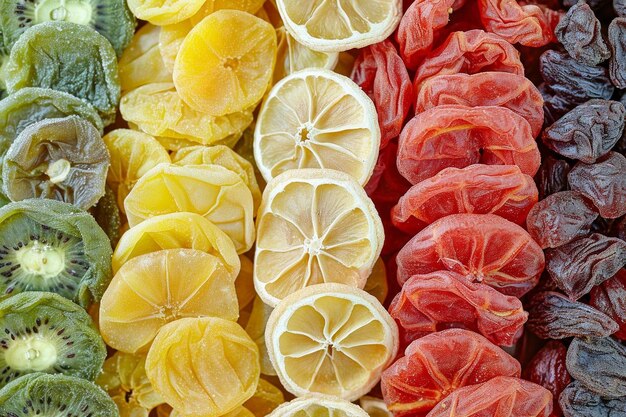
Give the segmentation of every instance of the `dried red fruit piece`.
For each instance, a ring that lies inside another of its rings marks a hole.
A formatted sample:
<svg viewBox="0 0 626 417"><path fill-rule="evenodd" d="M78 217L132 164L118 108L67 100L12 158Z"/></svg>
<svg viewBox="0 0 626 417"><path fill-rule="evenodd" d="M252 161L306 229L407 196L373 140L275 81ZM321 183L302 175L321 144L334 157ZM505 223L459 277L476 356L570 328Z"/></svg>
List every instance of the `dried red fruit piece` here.
<svg viewBox="0 0 626 417"><path fill-rule="evenodd" d="M570 191L564 191L552 194L541 200L530 210L527 220L527 230L536 242L543 248L554 248L570 242L575 238L589 233L591 225L598 215L593 205L584 198L582 194Z"/></svg>
<svg viewBox="0 0 626 417"><path fill-rule="evenodd" d="M381 133L381 148L386 147L390 140L398 136L402 129L403 123L414 99L412 84L405 66L394 46L388 39L384 41L364 48L356 60L351 77L368 95L373 101L376 107Z"/></svg>
<svg viewBox="0 0 626 417"><path fill-rule="evenodd" d="M400 175L397 169L396 162L398 151L398 140L392 140L387 147L381 150L373 174L364 188L370 198L377 204L386 203L393 206L403 194L412 186L405 178Z"/></svg>
<svg viewBox="0 0 626 417"><path fill-rule="evenodd" d="M601 284L593 288L590 294L590 305L603 312L609 316L618 323L619 329L613 336L619 339L626 340L626 270L621 268L615 276L605 281Z"/></svg>
<svg viewBox="0 0 626 417"><path fill-rule="evenodd" d="M516 165L490 165L476 164L461 169L455 168L446 168L434 176L415 185L402 196L392 211L392 221L397 228L414 234L435 221L448 215L464 213L485 214L495 214L518 224L524 224L528 213L538 200L538 191L531 177L522 173Z"/></svg>
<svg viewBox="0 0 626 417"><path fill-rule="evenodd" d="M559 403L566 417L617 417L626 415L626 397L611 399L603 398L599 395L587 389L583 384L578 381L573 381L562 392L559 399Z"/></svg>
<svg viewBox="0 0 626 417"><path fill-rule="evenodd" d="M560 417L562 413L558 404L558 400L561 393L571 382L571 377L566 367L566 356L567 350L564 344L559 341L550 341L536 353L523 371L523 378L540 385L549 390L553 396L553 412Z"/></svg>
<svg viewBox="0 0 626 417"><path fill-rule="evenodd" d="M396 417L409 416L424 416L440 401L458 388L486 381L498 376L520 377L520 365L514 358L479 334L461 329L449 329L428 335L413 342L406 348L405 355L383 372L381 382L383 397L389 409Z"/></svg>
<svg viewBox="0 0 626 417"><path fill-rule="evenodd" d="M415 112L419 113L436 106L456 104L470 107L487 106L498 106L508 108L526 119L531 126L533 137L537 136L541 130L544 121L543 104L543 99L540 93L531 81L524 77L516 74L489 71L470 75L464 74L441 75L427 79L422 85L416 101Z"/></svg>
<svg viewBox="0 0 626 417"><path fill-rule="evenodd" d="M517 378L500 376L485 382L460 388L441 401L427 416L430 417L550 417L552 410L552 394L545 388L537 384Z"/></svg>
<svg viewBox="0 0 626 417"><path fill-rule="evenodd" d="M581 1L570 8L560 21L556 27L555 32L557 38L572 57L583 64L592 66L597 65L610 58L611 54L602 36L601 29L601 24L588 4Z"/></svg>
<svg viewBox="0 0 626 417"><path fill-rule="evenodd" d="M520 337L528 315L523 309L521 301L515 297L507 296L484 284L472 282L462 275L449 271L439 271L429 274L412 276L403 286L401 291L393 300L389 308L390 315L397 321L407 344L428 334L448 328L462 328L478 332L495 344L501 346L512 346Z"/></svg>
<svg viewBox="0 0 626 417"><path fill-rule="evenodd" d="M524 174L535 175L540 165L540 155L529 124L524 118L506 108L489 106L477 107L470 107L455 105L443 105L428 110L417 115L406 124L400 136L397 163L400 174L414 184L433 176L443 169L449 167L461 168L478 163L490 165L517 165Z"/></svg>
<svg viewBox="0 0 626 417"><path fill-rule="evenodd" d="M557 292L540 292L532 296L527 306L529 314L527 327L538 336L544 339L562 339L577 336L606 337L619 330L617 323L605 314L583 303L572 301Z"/></svg>
<svg viewBox="0 0 626 417"><path fill-rule="evenodd" d="M572 190L579 192L592 201L602 217L610 219L621 217L626 214L626 157L616 152L610 152L598 160L593 164L588 164L580 162L575 165L568 175L568 180Z"/></svg>
<svg viewBox="0 0 626 417"><path fill-rule="evenodd" d="M558 159L548 154L543 157L541 166L535 177L535 181L537 185L540 201L550 195L560 191L566 190L568 186L567 176L570 171L570 166L568 162L562 159Z"/></svg>
<svg viewBox="0 0 626 417"><path fill-rule="evenodd" d="M608 39L612 54L609 64L609 72L611 80L616 87L622 89L626 88L626 17L619 17L621 18L616 18L610 23L608 31Z"/></svg>
<svg viewBox="0 0 626 417"><path fill-rule="evenodd" d="M492 71L513 73L524 76L524 67L520 60L519 52L508 42L497 35L478 30L472 30L465 32L452 32L440 46L427 55L417 71L414 80L415 93L418 93L423 82L432 76L462 73L472 74L485 71Z"/></svg>
<svg viewBox="0 0 626 417"><path fill-rule="evenodd" d="M397 256L399 282L403 284L413 275L425 274L440 270L450 270L466 276L472 281L483 282L507 295L522 296L536 285L544 268L545 262L543 251L523 228L496 215L484 214L457 214L440 219L423 230L407 243Z"/></svg>
<svg viewBox="0 0 626 417"><path fill-rule="evenodd" d="M563 292L571 299L576 300L590 292L593 287L600 284L615 275L626 263L626 242L617 238L611 238L595 233L587 237L581 237L557 248L546 251L546 268L552 278Z"/></svg>

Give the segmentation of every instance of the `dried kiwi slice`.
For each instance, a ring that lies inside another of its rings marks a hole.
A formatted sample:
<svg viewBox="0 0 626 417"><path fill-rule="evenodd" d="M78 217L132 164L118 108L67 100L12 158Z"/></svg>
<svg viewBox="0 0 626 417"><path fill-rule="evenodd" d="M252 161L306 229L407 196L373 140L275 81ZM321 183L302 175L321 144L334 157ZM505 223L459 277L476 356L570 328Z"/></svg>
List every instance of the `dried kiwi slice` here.
<svg viewBox="0 0 626 417"><path fill-rule="evenodd" d="M111 263L112 250L108 238L90 214L69 204L52 200L30 199L0 207L0 295L10 295L26 291L44 291L55 292L85 307L95 301L99 301L112 276Z"/></svg>
<svg viewBox="0 0 626 417"><path fill-rule="evenodd" d="M70 116L63 118L46 119L33 124L24 129L13 142L6 154L2 166L3 193L13 201L19 201L31 198L47 198L66 202L84 209L94 206L104 194L107 172L110 162L109 153L99 132L91 123L77 116Z"/></svg>
<svg viewBox="0 0 626 417"><path fill-rule="evenodd" d="M125 0L3 0L0 10L0 28L2 32L2 49L8 53L13 45L26 30L34 25L50 21L66 21L91 27L108 39L119 57L132 38L136 24L136 20L128 8Z"/></svg>
<svg viewBox="0 0 626 417"><path fill-rule="evenodd" d="M25 87L42 87L67 92L89 103L97 110L105 125L114 123L116 108L120 98L120 88L116 55L110 43L96 31L86 26L68 22L47 22L32 27L25 32L13 46L5 72L8 93L13 93Z"/></svg>
<svg viewBox="0 0 626 417"><path fill-rule="evenodd" d="M111 398L100 388L91 382L78 378L59 374L55 375L40 373L26 375L4 387L0 392L0 417L24 417L37 416L42 417L46 416L63 417L67 416L94 417L120 417L119 411Z"/></svg>
<svg viewBox="0 0 626 417"><path fill-rule="evenodd" d="M56 294L48 292L23 292L0 302L0 366L0 388L23 375L36 372L57 373L69 375L94 381L99 374L106 358L106 347L91 318L84 309L72 302Z"/></svg>

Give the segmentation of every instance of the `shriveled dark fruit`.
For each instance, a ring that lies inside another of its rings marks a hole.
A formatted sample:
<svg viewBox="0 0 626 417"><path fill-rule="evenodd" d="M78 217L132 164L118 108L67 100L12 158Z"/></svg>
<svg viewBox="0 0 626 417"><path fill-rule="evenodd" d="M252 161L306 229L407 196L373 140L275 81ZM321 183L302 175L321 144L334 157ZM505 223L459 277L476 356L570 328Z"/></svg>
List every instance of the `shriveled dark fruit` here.
<svg viewBox="0 0 626 417"><path fill-rule="evenodd" d="M97 129L89 122L77 116L43 120L29 126L21 132L9 148L2 165L3 191L13 202L31 198L44 198L63 201L84 209L92 207L104 194L107 173L110 163L109 153Z"/></svg>
<svg viewBox="0 0 626 417"><path fill-rule="evenodd" d="M621 17L626 17L626 0L613 0L613 8L616 14Z"/></svg>
<svg viewBox="0 0 626 417"><path fill-rule="evenodd" d="M581 162L577 163L568 175L569 186L573 190L579 192L593 202L602 217L612 219L620 217L626 214L626 157L616 152L610 152L598 160L593 164L588 164Z"/></svg>
<svg viewBox="0 0 626 417"><path fill-rule="evenodd" d="M549 126L564 115L575 106L568 101L548 88L544 82L537 87L541 93L544 100L544 125Z"/></svg>
<svg viewBox="0 0 626 417"><path fill-rule="evenodd" d="M626 269L620 269L618 273L613 277L605 281L601 284L593 288L590 294L589 304L598 310L606 314L616 321L620 328L613 336L621 340L626 340Z"/></svg>
<svg viewBox="0 0 626 417"><path fill-rule="evenodd" d="M546 269L557 284L573 301L590 292L594 285L598 285L615 275L626 263L626 242L617 238L610 238L603 235L594 233L588 237L581 237L574 240L557 248L546 250Z"/></svg>
<svg viewBox="0 0 626 417"><path fill-rule="evenodd" d="M567 177L571 167L566 160L556 158L549 154L542 158L542 164L534 178L539 192L539 200L542 200L548 196L557 192L567 190L568 184Z"/></svg>
<svg viewBox="0 0 626 417"><path fill-rule="evenodd" d="M585 235L589 233L591 225L598 215L595 208L582 194L571 191L564 191L552 194L540 201L531 209L527 218L527 230L536 242L543 248L555 248L571 241L577 237Z"/></svg>
<svg viewBox="0 0 626 417"><path fill-rule="evenodd" d="M555 30L555 35L570 55L579 62L583 64L592 66L597 65L606 60L611 56L609 49L603 39L601 31L602 27L600 22L596 17L590 6L585 1L582 1L572 6L561 19Z"/></svg>
<svg viewBox="0 0 626 417"><path fill-rule="evenodd" d="M113 191L107 186L105 189L105 194L90 211L92 215L108 237L111 243L112 248L115 248L121 236L120 228L122 228L120 211L118 206L116 197Z"/></svg>
<svg viewBox="0 0 626 417"><path fill-rule="evenodd" d="M588 163L592 163L609 152L621 137L624 129L626 109L621 103L611 100L591 100L578 106L566 114L545 130L542 136L542 141L548 148L565 157L582 161Z"/></svg>
<svg viewBox="0 0 626 417"><path fill-rule="evenodd" d="M573 381L564 389L559 398L559 404L565 417L618 417L626 415L626 397L611 399L603 398L596 393L588 389L579 381Z"/></svg>
<svg viewBox="0 0 626 417"><path fill-rule="evenodd" d="M609 235L612 236L616 237L622 240L626 241L626 216L625 216L620 219L617 219L613 222Z"/></svg>
<svg viewBox="0 0 626 417"><path fill-rule="evenodd" d="M616 87L622 89L626 88L626 17L619 17L621 18L616 18L610 23L608 31L608 40L612 55L609 64L609 72L611 80Z"/></svg>
<svg viewBox="0 0 626 417"><path fill-rule="evenodd" d="M581 336L606 337L616 332L619 328L617 323L607 315L586 304L570 300L557 292L540 292L532 296L527 306L529 316L527 327L538 336L544 339L562 339L575 336Z"/></svg>
<svg viewBox="0 0 626 417"><path fill-rule="evenodd" d="M588 2L589 4L593 10L597 10L601 8L610 2L610 0L589 0ZM578 3L581 0L563 0L562 2L563 6L567 8L571 7Z"/></svg>
<svg viewBox="0 0 626 417"><path fill-rule="evenodd" d="M568 349L566 360L567 369L572 377L580 382L587 388L605 398L617 398L626 396L626 358L626 347L610 337L604 338L574 338Z"/></svg>

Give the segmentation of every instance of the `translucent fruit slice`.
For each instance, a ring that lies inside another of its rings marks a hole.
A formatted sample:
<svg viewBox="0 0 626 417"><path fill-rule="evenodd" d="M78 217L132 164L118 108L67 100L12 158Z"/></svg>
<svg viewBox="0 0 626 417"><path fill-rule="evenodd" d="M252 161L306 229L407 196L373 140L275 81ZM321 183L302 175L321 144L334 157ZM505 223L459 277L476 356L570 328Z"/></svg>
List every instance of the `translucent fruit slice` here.
<svg viewBox="0 0 626 417"><path fill-rule="evenodd" d="M352 402L371 390L380 379L381 373L395 359L399 342L398 328L389 314L375 298L361 290L344 285L331 283L312 286L301 290L284 299L271 314L266 328L266 341L270 358L284 387L295 395L332 395Z"/></svg>
<svg viewBox="0 0 626 417"><path fill-rule="evenodd" d="M331 398L312 398L297 398L289 402L282 405L273 411L268 417L368 417L368 414L358 406L347 401Z"/></svg>
<svg viewBox="0 0 626 417"><path fill-rule="evenodd" d="M323 0L312 1L290 0L277 0L277 5L281 16L287 28L296 40L312 49L322 51L344 51L355 48L361 48L381 41L389 36L395 29L399 23L402 15L402 0L351 0L338 2Z"/></svg>
<svg viewBox="0 0 626 417"><path fill-rule="evenodd" d="M271 413L272 411L285 402L283 394L281 390L266 380L261 378L258 383L256 392L252 397L243 404L250 411L257 417L264 417Z"/></svg>
<svg viewBox="0 0 626 417"><path fill-rule="evenodd" d="M166 324L183 317L214 316L236 321L239 311L233 277L224 267L218 258L207 253L191 249L170 249L151 253L134 258L124 264L114 277L101 300L99 318L101 333L108 345L122 352L133 353L146 350L159 330Z"/></svg>
<svg viewBox="0 0 626 417"><path fill-rule="evenodd" d="M238 253L243 253L249 250L254 242L253 201L250 190L238 175L227 169L217 165L180 166L161 164L144 174L125 200L125 209L131 228L149 218L159 215L185 211L199 214L211 221L232 239Z"/></svg>
<svg viewBox="0 0 626 417"><path fill-rule="evenodd" d="M383 305L388 293L388 286L386 268L383 259L379 257L376 262L369 277L368 278L363 290L375 297Z"/></svg>
<svg viewBox="0 0 626 417"><path fill-rule="evenodd" d="M252 106L261 100L272 78L276 57L277 43L275 29L268 23L248 13L235 10L221 10L211 14L195 26L183 41L175 61L173 76L177 91L188 105L195 110L218 116L241 111Z"/></svg>
<svg viewBox="0 0 626 417"><path fill-rule="evenodd" d="M326 282L337 282L360 288L364 286L380 253L384 239L382 223L371 201L360 186L347 174L332 170L306 169L288 171L273 179L266 187L257 219L257 243L254 266L254 279L257 292L264 302L272 306L288 295L306 286Z"/></svg>
<svg viewBox="0 0 626 417"><path fill-rule="evenodd" d="M245 330L259 347L261 372L263 375L276 376L277 374L270 360L265 339L266 326L273 308L266 304L257 296L254 300L249 319L245 326Z"/></svg>
<svg viewBox="0 0 626 417"><path fill-rule="evenodd" d="M145 20L155 25L165 25L174 24L184 20L192 16L202 7L204 0L128 0L128 6L132 12L138 19Z"/></svg>
<svg viewBox="0 0 626 417"><path fill-rule="evenodd" d="M147 357L146 372L155 390L182 415L189 417L218 417L237 409L242 403L254 395L260 376L258 349L256 345L239 325L229 320L208 318L185 318L164 326L156 337Z"/></svg>
<svg viewBox="0 0 626 417"><path fill-rule="evenodd" d="M393 415L388 409L384 401L384 400L374 397L368 396L364 396L359 399L359 404L366 412L370 417L392 417Z"/></svg>
<svg viewBox="0 0 626 417"><path fill-rule="evenodd" d="M307 69L288 76L274 86L263 103L256 125L254 139L254 152L258 167L267 182L286 170L301 168L330 168L348 173L362 185L366 183L373 171L377 159L381 136L374 105L370 98L349 78L324 69Z"/></svg>

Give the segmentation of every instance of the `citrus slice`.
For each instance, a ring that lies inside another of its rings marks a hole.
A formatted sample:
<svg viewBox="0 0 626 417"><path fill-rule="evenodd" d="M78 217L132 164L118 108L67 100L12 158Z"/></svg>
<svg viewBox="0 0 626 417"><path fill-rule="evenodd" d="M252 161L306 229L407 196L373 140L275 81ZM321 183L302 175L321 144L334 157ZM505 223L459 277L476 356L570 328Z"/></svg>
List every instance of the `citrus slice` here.
<svg viewBox="0 0 626 417"><path fill-rule="evenodd" d="M399 342L398 328L390 315L374 297L361 290L340 284L329 283L305 288L284 299L271 314L266 328L266 341L270 358L284 387L296 396L311 395L331 395L350 401L354 401L371 390L379 382L382 371L395 359Z"/></svg>
<svg viewBox="0 0 626 417"><path fill-rule="evenodd" d="M186 417L218 417L237 409L240 405L254 395L260 375L257 346L240 326L234 322L218 318L207 318L185 318L168 324L160 330L147 356L146 371L154 389L175 409Z"/></svg>
<svg viewBox="0 0 626 417"><path fill-rule="evenodd" d="M241 111L254 105L261 100L271 80L276 58L277 43L275 29L268 23L248 13L235 10L219 10L206 17L191 30L182 43L175 61L173 76L177 91L185 102L193 109L215 116L219 116Z"/></svg>
<svg viewBox="0 0 626 417"><path fill-rule="evenodd" d="M379 257L374 265L372 272L368 278L363 290L374 296L383 305L388 293L388 287L386 269L383 259Z"/></svg>
<svg viewBox="0 0 626 417"><path fill-rule="evenodd" d="M269 317L273 310L270 306L266 305L259 297L255 297L250 316L245 326L245 330L259 347L261 372L263 375L276 376L277 374L270 360L265 340L265 333L267 324Z"/></svg>
<svg viewBox="0 0 626 417"><path fill-rule="evenodd" d="M116 129L104 136L103 140L109 152L111 159L111 164L107 176L107 185L115 192L119 209L124 213L124 200L139 178L152 168L160 163L170 163L169 153L151 136L142 132L125 129Z"/></svg>
<svg viewBox="0 0 626 417"><path fill-rule="evenodd" d="M297 398L282 405L274 410L268 417L368 417L368 414L358 406L347 401L331 398Z"/></svg>
<svg viewBox="0 0 626 417"><path fill-rule="evenodd" d="M285 28L281 25L276 31L278 41L277 60L274 75L274 81L276 82L288 75L301 70L309 68L323 68L331 70L335 68L336 64L338 63L339 53L335 52L323 52L315 51L301 44L293 38Z"/></svg>
<svg viewBox="0 0 626 417"><path fill-rule="evenodd" d="M292 74L278 82L270 91L262 106L256 123L254 139L254 152L258 167L266 181L287 170L302 168L328 168L346 172L364 185L372 174L378 155L381 135L373 102L353 81L346 77L324 69L307 69Z"/></svg>
<svg viewBox="0 0 626 417"><path fill-rule="evenodd" d="M172 78L171 71L167 69L159 48L159 43L161 28L148 23L139 29L134 36L129 45L124 51L119 60L119 75L122 92L126 92L138 87L151 83L166 82L172 82Z"/></svg>
<svg viewBox="0 0 626 417"><path fill-rule="evenodd" d="M238 253L243 253L249 250L254 242L253 203L251 192L238 175L227 169L217 165L208 165L180 166L161 164L142 176L125 200L125 209L131 228L149 218L159 215L185 211L199 214L211 221L231 238Z"/></svg>
<svg viewBox="0 0 626 417"><path fill-rule="evenodd" d="M264 417L271 413L272 411L285 402L282 391L265 379L261 378L259 381L255 394L248 400L243 405L257 417Z"/></svg>
<svg viewBox="0 0 626 417"><path fill-rule="evenodd" d="M257 292L264 302L274 307L283 298L301 288L324 282L336 282L363 288L381 251L384 238L382 223L372 202L361 187L347 174L331 170L306 169L288 171L273 179L266 187L257 219L257 233L258 237L254 265L254 279Z"/></svg>
<svg viewBox="0 0 626 417"><path fill-rule="evenodd" d="M256 297L253 280L253 263L247 256L241 255L239 257L241 265L241 269L235 281L235 285L239 307L240 311L248 306Z"/></svg>
<svg viewBox="0 0 626 417"><path fill-rule="evenodd" d="M193 146L183 148L175 152L172 156L172 162L178 165L189 165L214 164L222 166L238 174L250 189L254 203L254 213L256 214L261 198L261 193L252 164L228 147L223 145L217 145L213 146Z"/></svg>
<svg viewBox="0 0 626 417"><path fill-rule="evenodd" d="M218 258L234 279L240 271L240 260L237 255L233 242L229 237L210 221L198 214L187 212L181 212L156 216L148 219L125 232L122 236L113 254L112 261L113 273L117 272L126 262L135 257L165 249L176 249L181 248L199 250L213 255Z"/></svg>
<svg viewBox="0 0 626 417"><path fill-rule="evenodd" d="M205 0L128 0L127 3L131 11L138 19L145 20L155 25L167 25L177 23L186 19L194 15L202 6Z"/></svg>
<svg viewBox="0 0 626 417"><path fill-rule="evenodd" d="M101 300L99 320L101 334L108 345L122 352L133 353L146 350L161 327L182 317L216 316L231 320L236 320L239 312L233 277L224 267L218 258L207 253L191 249L169 249L138 256L125 263L115 275Z"/></svg>
<svg viewBox="0 0 626 417"><path fill-rule="evenodd" d="M359 399L359 404L367 414L371 417L393 417L393 414L388 410L384 400L377 398L369 396L364 396Z"/></svg>
<svg viewBox="0 0 626 417"><path fill-rule="evenodd" d="M402 0L356 0L338 1L324 0L308 1L294 0L277 0L277 5L281 16L287 28L297 41L315 50L340 52L355 48L361 48L382 41L390 35L398 25L402 15Z"/></svg>

